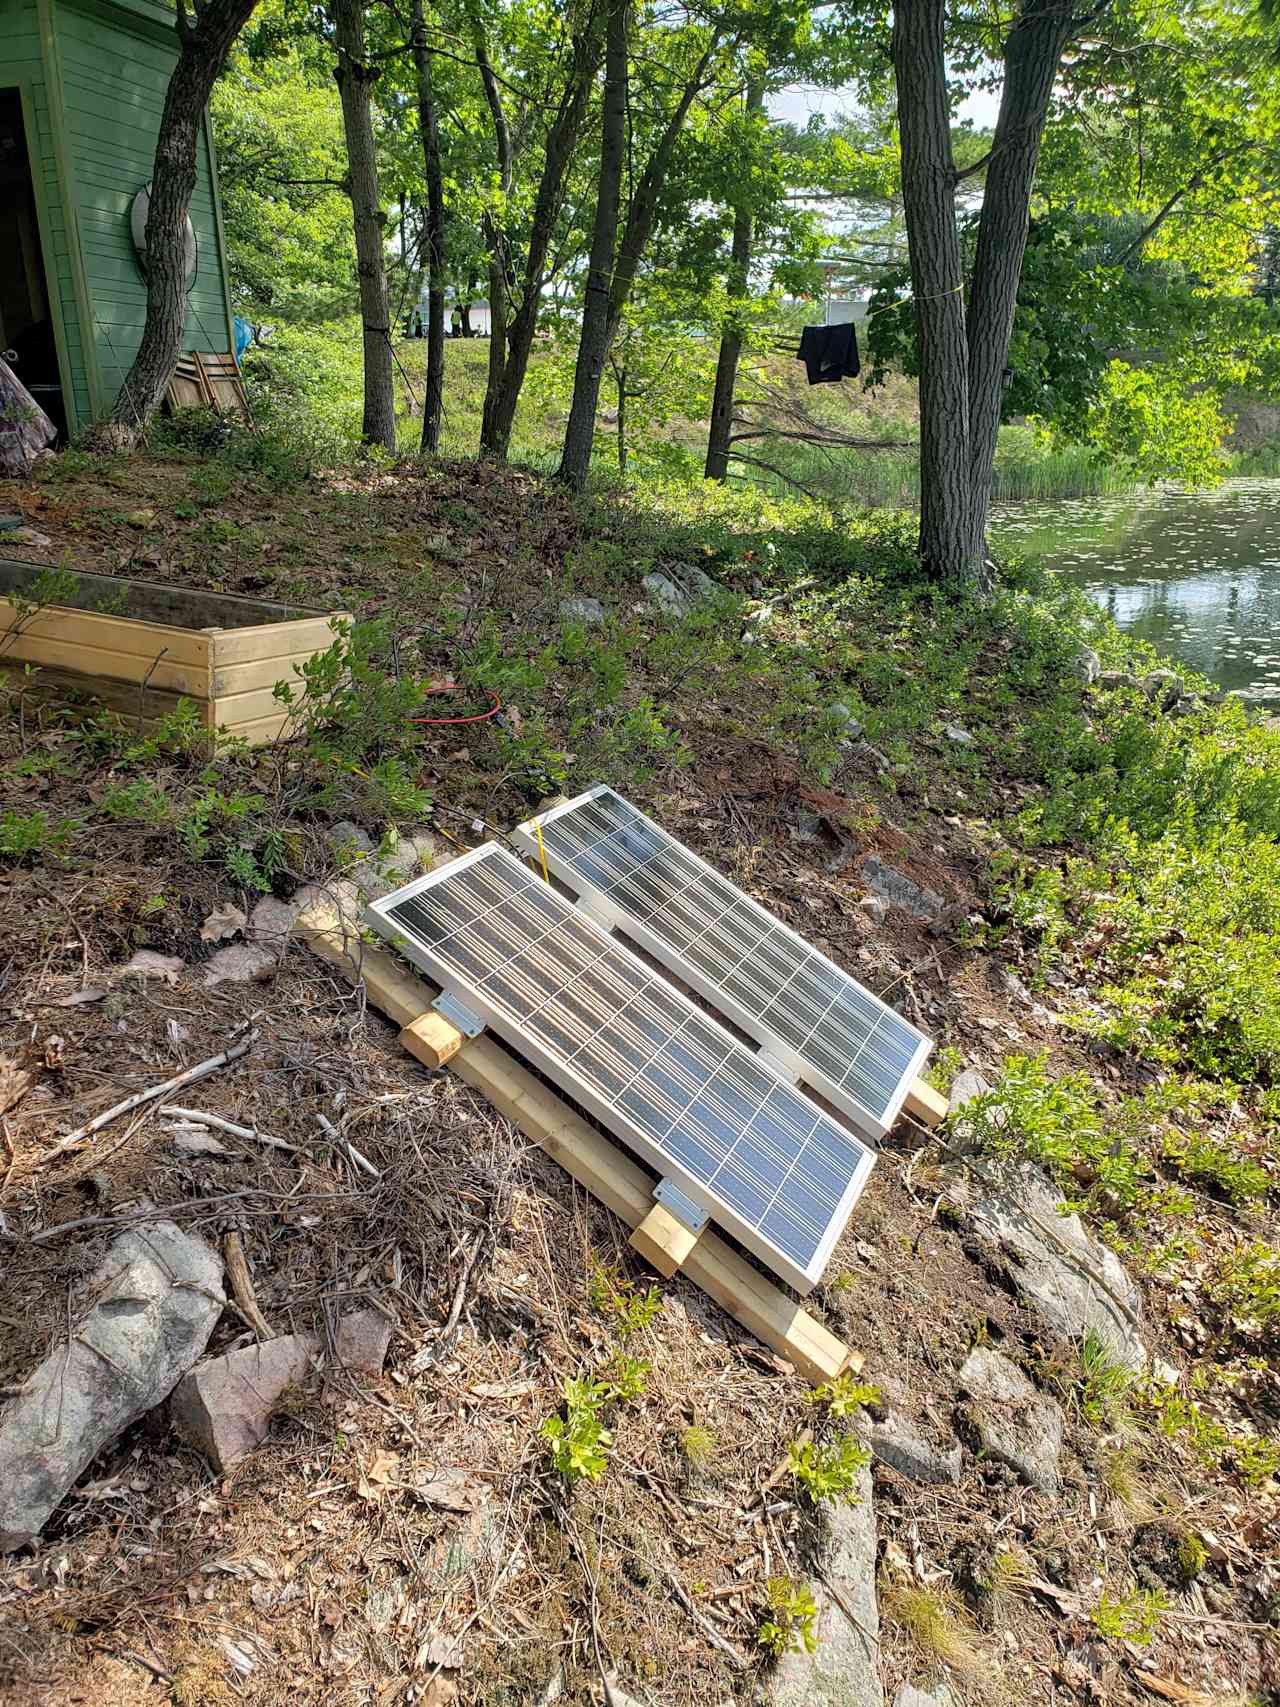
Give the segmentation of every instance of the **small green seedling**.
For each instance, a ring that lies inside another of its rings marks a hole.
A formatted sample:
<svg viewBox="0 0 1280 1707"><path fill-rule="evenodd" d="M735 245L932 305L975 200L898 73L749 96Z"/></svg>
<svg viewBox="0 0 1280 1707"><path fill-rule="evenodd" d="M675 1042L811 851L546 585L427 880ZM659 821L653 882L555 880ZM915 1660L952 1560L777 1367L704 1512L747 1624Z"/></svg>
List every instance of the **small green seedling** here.
<svg viewBox="0 0 1280 1707"><path fill-rule="evenodd" d="M767 1613L757 1634L757 1642L772 1658L779 1659L788 1652L814 1653L817 1645L814 1623L818 1610L810 1589L788 1577L774 1577L769 1582L767 1592Z"/></svg>

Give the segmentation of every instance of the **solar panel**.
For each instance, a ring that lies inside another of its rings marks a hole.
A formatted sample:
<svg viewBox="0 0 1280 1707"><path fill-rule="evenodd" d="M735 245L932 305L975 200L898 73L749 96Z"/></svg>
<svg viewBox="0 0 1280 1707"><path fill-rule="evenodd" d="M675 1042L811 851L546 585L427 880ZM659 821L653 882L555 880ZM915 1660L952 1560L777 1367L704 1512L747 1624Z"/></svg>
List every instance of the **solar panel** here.
<svg viewBox="0 0 1280 1707"><path fill-rule="evenodd" d="M932 1046L927 1037L617 793L603 785L517 828L513 839L537 858L543 850L550 870L608 922L622 930L838 1108L875 1141L889 1131ZM541 851L533 825L541 830Z"/></svg>
<svg viewBox="0 0 1280 1707"><path fill-rule="evenodd" d="M872 1151L588 916L497 844L488 844L369 906L368 923L467 1005L546 1075L616 1132L715 1220L802 1292L808 1292L821 1273L876 1160Z"/></svg>

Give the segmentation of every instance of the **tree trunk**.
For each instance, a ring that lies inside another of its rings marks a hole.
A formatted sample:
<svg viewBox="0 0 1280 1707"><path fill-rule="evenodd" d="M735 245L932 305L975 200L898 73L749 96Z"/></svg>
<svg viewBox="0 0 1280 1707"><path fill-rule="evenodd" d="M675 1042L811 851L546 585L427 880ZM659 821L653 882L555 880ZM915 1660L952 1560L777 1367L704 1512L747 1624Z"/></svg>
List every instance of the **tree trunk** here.
<svg viewBox="0 0 1280 1707"><path fill-rule="evenodd" d="M601 150L597 195L571 406L557 479L575 491L583 490L588 474L600 388L608 347L611 285L620 206L625 147L628 68L627 61L627 0L610 0L606 30L605 77L602 106Z"/></svg>
<svg viewBox="0 0 1280 1707"><path fill-rule="evenodd" d="M413 50L417 84L417 98L427 192L426 240L428 280L428 314L426 364L421 449L424 454L438 451L443 405L444 367L444 304L446 255L444 195L438 123L434 96L432 56L428 47L422 0L413 0L412 16Z"/></svg>
<svg viewBox="0 0 1280 1707"><path fill-rule="evenodd" d="M975 559L970 534L970 453L968 367L960 250L954 209L954 174L944 48L945 0L896 0L892 40L902 161L903 194L919 350L921 516L918 551L930 577L978 576L985 551Z"/></svg>
<svg viewBox="0 0 1280 1707"><path fill-rule="evenodd" d="M485 445L494 429L491 412L493 404L501 391L506 361L508 313L508 259L504 231L486 208L482 220L488 254L488 296L490 312L490 341L486 390L482 414L481 444ZM476 0L468 0L467 13L473 48L494 127L499 182L504 204L512 188L514 155L511 134L500 89L488 55L484 30Z"/></svg>
<svg viewBox="0 0 1280 1707"><path fill-rule="evenodd" d="M574 43L572 65L548 136L542 171L534 204L520 303L508 322L506 355L500 381L494 393L486 395L480 450L503 461L507 457L514 418L537 328L551 243L562 200L564 179L579 137L602 46L602 9L595 2Z"/></svg>
<svg viewBox="0 0 1280 1707"><path fill-rule="evenodd" d="M180 46L178 58L170 77L157 138L145 235L147 254L147 307L142 339L110 413L119 438L132 441L159 407L183 344L186 313L185 250L188 212L197 177L198 133L212 87L238 35L254 9L257 0L206 0L192 22L180 0L175 21Z"/></svg>
<svg viewBox="0 0 1280 1707"><path fill-rule="evenodd" d="M690 108L701 88L719 43L718 35L713 37L698 65L687 82L634 190L615 260L609 302L609 322L606 350L611 343L626 307L639 265L651 234L673 155Z"/></svg>
<svg viewBox="0 0 1280 1707"><path fill-rule="evenodd" d="M745 298L749 283L754 221L750 204L743 202L735 210L727 283L731 306L721 336L709 429L704 478L723 482L727 476L737 375L743 339L740 319L732 305L734 300ZM765 88L763 78L748 83L744 110L749 121L763 110Z"/></svg>
<svg viewBox="0 0 1280 1707"><path fill-rule="evenodd" d="M1009 344L1027 236L1031 193L1048 107L1061 58L1073 29L1071 0L1026 0L1005 44L1002 98L986 175L967 321L970 427L969 557L976 562L979 585L986 583L986 527Z"/></svg>
<svg viewBox="0 0 1280 1707"><path fill-rule="evenodd" d="M396 442L392 349L383 239L385 218L380 202L371 111L371 86L379 74L365 59L364 0L328 0L339 60L334 73L339 87L348 160L348 184L352 202L359 291L363 331L364 383L363 438L394 453Z"/></svg>

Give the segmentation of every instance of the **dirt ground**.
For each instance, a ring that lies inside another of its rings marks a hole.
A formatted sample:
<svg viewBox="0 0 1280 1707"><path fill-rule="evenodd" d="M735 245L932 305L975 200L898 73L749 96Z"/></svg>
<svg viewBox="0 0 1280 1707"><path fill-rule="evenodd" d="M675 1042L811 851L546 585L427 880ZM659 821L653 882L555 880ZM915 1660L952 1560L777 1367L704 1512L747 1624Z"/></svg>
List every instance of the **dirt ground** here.
<svg viewBox="0 0 1280 1707"><path fill-rule="evenodd" d="M38 1547L0 1563L0 1699L42 1707L310 1703L335 1707L600 1701L602 1671L640 1698L682 1707L750 1700L766 1665L756 1641L770 1578L806 1575L821 1520L779 1468L801 1430L833 1428L803 1380L681 1277L660 1284L653 1318L627 1333L615 1300L641 1296L656 1279L627 1247L623 1226L448 1071L428 1072L399 1049L394 1028L296 942L267 982L205 988L200 924L235 891L226 875L194 863L158 872L107 836L92 863L12 865L0 877L0 1058L36 1065L34 1084L4 1118L0 1383L12 1391L62 1337L118 1219L148 1200L216 1243L237 1229L273 1330L332 1329L342 1310L373 1302L396 1320L384 1375L332 1387L319 1372L288 1394L262 1447L221 1479L153 1411L98 1458L48 1525ZM909 1121L893 1134L809 1308L864 1356L863 1378L926 1436L953 1432L958 1368L974 1343L996 1344L1058 1385L1069 1419L1061 1494L1045 1497L968 1451L958 1487L922 1488L881 1464L874 1471L882 1585L924 1585L955 1611L947 1652L885 1604L881 1657L886 1688L944 1671L964 1707L1047 1702L1274 1702L1277 1649L1261 1611L1280 1556L1276 1493L1205 1478L1183 1442L1151 1433L1123 1442L1079 1415L1063 1350L990 1272L948 1204L947 1154ZM1008 989L1005 963L895 908L881 924L861 908L860 857L875 851L970 916L986 908L981 827L939 807L898 830L888 805L848 839L875 778L858 759L824 791L800 783L793 761L683 711L692 765L656 774L641 799L672 831L954 1052L993 1077L1010 1049L1127 1080L1129 1066L1097 1054ZM450 516L468 539L455 572L476 603L499 596L501 564L557 558L570 524L557 500L532 507L517 475L482 495L462 476L318 490L270 510L233 491L219 499L218 520L237 532L212 539L208 513L174 516L177 475L156 464L147 493L161 520L138 529L125 483L110 473L1 492L76 565L378 610L378 573L403 574L413 535ZM652 1365L643 1395L615 1406L607 1475L569 1488L551 1471L538 1427L560 1404L562 1384L622 1350ZM192 1156L155 1103L66 1154L54 1146L75 1124L255 1031L250 1051L180 1101L285 1141L289 1153L215 1131L220 1152ZM1171 1526L1192 1522L1216 1544L1205 1574L1175 1589L1151 1646L1101 1638L1084 1608L1146 1558L1160 1581ZM431 771L445 832L477 812L510 824L527 806L443 735ZM1189 1380L1196 1350L1173 1327L1182 1301L1143 1280L1153 1352ZM57 801L79 785L9 771L5 800ZM140 943L186 961L173 983L122 971ZM209 1351L250 1343L250 1330L228 1307ZM369 1175L328 1134L333 1126L373 1165ZM1024 1564L992 1591L996 1555ZM144 911L158 886L175 897L159 918ZM534 605L550 610L562 588L534 584ZM1123 1449L1135 1484L1122 1488L1111 1467ZM319 528L324 561L300 575Z"/></svg>

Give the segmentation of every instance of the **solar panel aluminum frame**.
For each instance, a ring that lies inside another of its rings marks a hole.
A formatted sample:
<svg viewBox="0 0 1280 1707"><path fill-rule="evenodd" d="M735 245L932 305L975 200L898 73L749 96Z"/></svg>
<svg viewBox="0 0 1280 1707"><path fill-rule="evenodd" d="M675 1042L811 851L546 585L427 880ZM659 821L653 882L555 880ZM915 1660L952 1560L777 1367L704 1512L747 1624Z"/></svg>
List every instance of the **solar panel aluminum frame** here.
<svg viewBox="0 0 1280 1707"><path fill-rule="evenodd" d="M486 1021L485 1025L641 1156L661 1178L673 1180L713 1221L732 1235L802 1296L807 1295L821 1278L878 1157L862 1140L863 1152L807 1268L802 1266L762 1235L631 1121L625 1112L604 1099L565 1062L485 997L483 990L462 977L406 933L389 911L424 891L452 879L466 867L492 856L498 844L489 842L364 907L363 923L398 949L408 961ZM591 915L560 894L559 898L583 927L600 935L601 944L634 965L638 981L651 981L655 973ZM712 1016L697 1007L671 985L666 990L671 1001L686 1006L737 1050L743 1050L783 1086L788 1084L773 1065L754 1054ZM787 1086L811 1108L815 1117L832 1118L799 1091Z"/></svg>
<svg viewBox="0 0 1280 1707"><path fill-rule="evenodd" d="M915 1078L921 1073L934 1043L923 1035L880 1122L826 1074L737 1001L722 986L685 959L671 944L592 885L583 886L582 875L543 841L540 845L535 827L542 828L605 794L625 799L607 784L598 784L586 792L516 826L511 839L537 863L545 859L549 870L577 896L581 905L608 926L622 931L669 971L703 997L797 1080L806 1081L850 1120L864 1140L876 1146L895 1124ZM740 889L743 902L786 936L844 978L851 976ZM731 881L627 800L626 804L654 829L668 836L701 870L722 881Z"/></svg>

